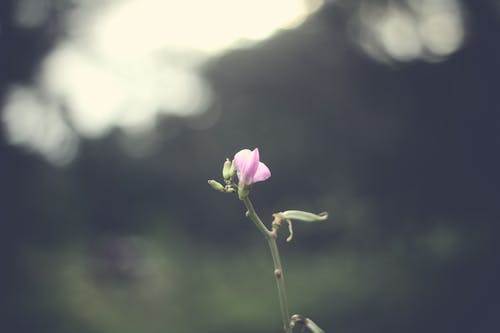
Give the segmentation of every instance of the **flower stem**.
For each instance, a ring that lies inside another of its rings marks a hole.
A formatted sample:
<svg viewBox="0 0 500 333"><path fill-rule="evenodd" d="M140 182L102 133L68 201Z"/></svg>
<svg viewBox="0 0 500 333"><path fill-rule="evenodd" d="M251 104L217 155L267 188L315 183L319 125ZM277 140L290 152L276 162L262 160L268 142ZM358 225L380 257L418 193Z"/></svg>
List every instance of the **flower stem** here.
<svg viewBox="0 0 500 333"><path fill-rule="evenodd" d="M274 267L274 275L276 280L281 313L282 320L285 333L292 333L289 316L287 299L285 287L284 276L279 253L276 241L276 233L267 229L257 214L248 196L245 196L242 200L248 210L247 215L252 221L263 235L267 241L269 246L273 261Z"/></svg>

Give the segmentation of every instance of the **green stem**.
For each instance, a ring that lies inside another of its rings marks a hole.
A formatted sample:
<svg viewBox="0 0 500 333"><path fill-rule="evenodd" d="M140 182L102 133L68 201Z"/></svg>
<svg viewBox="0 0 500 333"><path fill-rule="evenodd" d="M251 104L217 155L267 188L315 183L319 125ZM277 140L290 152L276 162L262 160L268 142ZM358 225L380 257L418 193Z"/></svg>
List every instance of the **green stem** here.
<svg viewBox="0 0 500 333"><path fill-rule="evenodd" d="M276 280L281 313L285 333L292 333L289 316L287 299L285 287L284 276L279 253L276 241L276 233L267 229L257 214L248 196L245 196L242 200L248 210L247 215L254 223L259 230L263 235L267 241L270 249L274 265L274 275Z"/></svg>
<svg viewBox="0 0 500 333"><path fill-rule="evenodd" d="M273 238L267 240L268 241L275 269L274 273L277 285L278 293L279 300L284 329L286 333L291 333L292 331L290 325L287 297L285 288L284 275L276 242L277 241Z"/></svg>

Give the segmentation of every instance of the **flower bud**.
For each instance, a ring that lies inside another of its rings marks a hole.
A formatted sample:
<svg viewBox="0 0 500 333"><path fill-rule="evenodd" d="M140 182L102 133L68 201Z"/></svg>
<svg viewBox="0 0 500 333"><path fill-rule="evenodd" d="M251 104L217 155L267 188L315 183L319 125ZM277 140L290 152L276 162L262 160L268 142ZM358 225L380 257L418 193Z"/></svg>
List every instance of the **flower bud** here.
<svg viewBox="0 0 500 333"><path fill-rule="evenodd" d="M232 163L229 159L225 159L227 160L224 163L222 173L224 180L229 180L232 178L233 174L231 168L232 170Z"/></svg>
<svg viewBox="0 0 500 333"><path fill-rule="evenodd" d="M233 179L234 177L237 173L236 166L235 168L234 159L231 163L230 172L229 170L230 175L230 179Z"/></svg>
<svg viewBox="0 0 500 333"><path fill-rule="evenodd" d="M218 182L214 180L208 180L208 184L214 189L221 192L225 192L225 189L223 185Z"/></svg>

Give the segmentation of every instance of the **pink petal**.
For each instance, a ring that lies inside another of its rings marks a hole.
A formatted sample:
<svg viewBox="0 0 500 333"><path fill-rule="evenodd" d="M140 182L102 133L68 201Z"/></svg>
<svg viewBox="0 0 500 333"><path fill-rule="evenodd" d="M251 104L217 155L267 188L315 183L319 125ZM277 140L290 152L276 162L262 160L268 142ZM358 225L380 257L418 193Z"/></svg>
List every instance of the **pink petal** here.
<svg viewBox="0 0 500 333"><path fill-rule="evenodd" d="M252 151L250 151L247 149L242 150L235 155L235 166L238 172L238 176L239 180L247 185L252 184L254 176L258 168L259 164L259 154L258 147Z"/></svg>
<svg viewBox="0 0 500 333"><path fill-rule="evenodd" d="M237 171L239 172L243 169L245 165L247 160L248 160L250 155L252 152L248 149L243 149L236 153L234 157L234 164Z"/></svg>
<svg viewBox="0 0 500 333"><path fill-rule="evenodd" d="M260 162L259 163L258 167L255 173L253 178L253 182L257 182L266 180L271 177L271 173L269 169L264 163Z"/></svg>

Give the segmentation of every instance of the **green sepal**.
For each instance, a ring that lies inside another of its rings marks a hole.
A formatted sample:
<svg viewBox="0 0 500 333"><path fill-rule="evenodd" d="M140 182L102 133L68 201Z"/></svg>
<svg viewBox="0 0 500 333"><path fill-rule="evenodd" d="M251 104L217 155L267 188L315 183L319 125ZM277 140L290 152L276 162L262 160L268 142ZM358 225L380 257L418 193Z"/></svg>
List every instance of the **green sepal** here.
<svg viewBox="0 0 500 333"><path fill-rule="evenodd" d="M328 213L324 212L317 214L312 213L303 211L295 210L289 210L281 213L282 216L286 219L296 220L306 222L314 222L323 221L327 219L328 217Z"/></svg>
<svg viewBox="0 0 500 333"><path fill-rule="evenodd" d="M240 200L242 200L248 196L249 192L250 191L246 188L239 187L238 190L238 196Z"/></svg>

